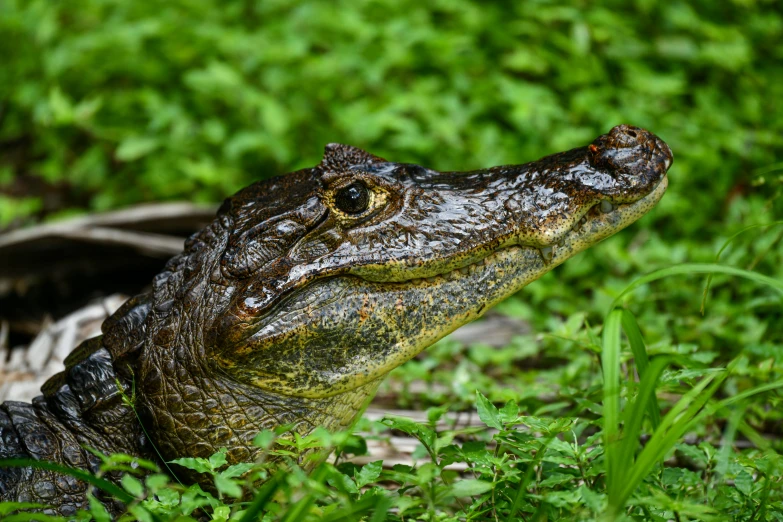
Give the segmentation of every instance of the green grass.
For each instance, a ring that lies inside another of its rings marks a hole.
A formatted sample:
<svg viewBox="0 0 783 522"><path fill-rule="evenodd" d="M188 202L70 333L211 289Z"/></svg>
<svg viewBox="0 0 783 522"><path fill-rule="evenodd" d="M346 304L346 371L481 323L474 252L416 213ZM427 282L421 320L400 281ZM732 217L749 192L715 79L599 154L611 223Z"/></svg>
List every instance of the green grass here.
<svg viewBox="0 0 783 522"><path fill-rule="evenodd" d="M768 422L781 422L782 359L767 361L773 371L753 376L752 355L742 351L724 364L705 364L696 350L686 351L662 344L647 347L636 317L626 308L611 307L603 322L601 340L582 318L565 326L570 332L536 339L549 356L572 358L533 373L532 380L550 392L545 400L539 388L520 393L530 383L513 381L521 375L512 365L490 381L477 380L473 386L460 386L462 368L476 364L470 348L444 339L433 348L431 357L415 360L395 371L391 381L417 374L417 366L434 359L442 365L429 382L433 390L449 382L445 406L429 406L427 424L391 416L379 422L361 421L355 434L330 434L320 429L305 438L281 431L262 433L255 439L273 460L227 466L224 451L206 459L178 459L178 464L213 476L216 494L176 484L145 461L133 468L124 456L105 457L102 472L125 471L121 490L99 477L86 479L130 506L122 520L262 520L290 522L302 520L446 520L681 520L783 521L783 462L780 439L762 435L758 428ZM366 450L366 438L386 438L392 433L407 434L420 442L413 464L384 468L379 460L359 467L343 459ZM682 264L641 277L616 294L614 304L649 282L700 274L731 274L779 292L780 283L751 272L718 265ZM475 410L486 428L436 429L449 410ZM442 399L428 392L406 398L422 408ZM90 513L82 513L82 520L107 520L101 504L94 502ZM341 459L323 462L320 451L336 451ZM29 513L9 514L4 520L28 520ZM309 458L318 463L309 474L301 470ZM1 513L12 513L20 506L0 504ZM497 359L483 364L495 373L501 365ZM303 458L295 456L307 449L319 450ZM449 469L453 464L464 464L464 471ZM512 345L497 352L519 351Z"/></svg>

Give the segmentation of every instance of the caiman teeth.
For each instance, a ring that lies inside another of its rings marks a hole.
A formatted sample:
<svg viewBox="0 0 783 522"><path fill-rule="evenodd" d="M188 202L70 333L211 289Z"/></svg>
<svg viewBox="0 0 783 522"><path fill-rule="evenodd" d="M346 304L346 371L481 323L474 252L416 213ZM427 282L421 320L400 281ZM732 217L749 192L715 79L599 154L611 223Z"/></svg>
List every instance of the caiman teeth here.
<svg viewBox="0 0 783 522"><path fill-rule="evenodd" d="M602 201L600 205L600 209L602 213L609 213L613 211L614 207L611 202L605 200L603 201Z"/></svg>
<svg viewBox="0 0 783 522"><path fill-rule="evenodd" d="M550 264L553 258L554 254L554 247L550 246L539 249L542 259L546 265Z"/></svg>
<svg viewBox="0 0 783 522"><path fill-rule="evenodd" d="M569 232L576 232L580 230L583 225L587 222L587 216L582 216L576 223ZM565 238L559 243L558 244L559 246L563 246L563 245Z"/></svg>

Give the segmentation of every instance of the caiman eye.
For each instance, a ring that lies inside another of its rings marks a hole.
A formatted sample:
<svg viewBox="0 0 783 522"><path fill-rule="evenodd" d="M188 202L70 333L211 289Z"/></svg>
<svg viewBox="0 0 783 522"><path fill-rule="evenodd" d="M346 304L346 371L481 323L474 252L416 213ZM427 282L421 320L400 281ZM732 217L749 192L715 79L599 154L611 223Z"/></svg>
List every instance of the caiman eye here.
<svg viewBox="0 0 783 522"><path fill-rule="evenodd" d="M358 181L340 189L335 196L335 205L342 211L351 214L357 214L367 210L369 203L369 191L367 187L364 183Z"/></svg>

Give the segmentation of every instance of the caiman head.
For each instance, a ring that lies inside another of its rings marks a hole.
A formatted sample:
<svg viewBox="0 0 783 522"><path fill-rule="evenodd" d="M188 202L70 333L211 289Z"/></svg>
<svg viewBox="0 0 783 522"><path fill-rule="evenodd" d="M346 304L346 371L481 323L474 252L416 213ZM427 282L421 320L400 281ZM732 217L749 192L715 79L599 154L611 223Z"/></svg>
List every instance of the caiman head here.
<svg viewBox="0 0 783 522"><path fill-rule="evenodd" d="M301 433L321 424L333 429L347 426L389 371L572 256L632 223L653 207L665 192L672 156L667 144L643 129L622 124L591 144L526 164L466 172L439 172L413 164L390 162L348 145L328 144L322 162L315 167L253 184L224 202L212 226L193 237L155 282L137 378L152 436L166 458L207 455L227 445L231 461L246 458L253 452L250 441L259 429L292 422Z"/></svg>

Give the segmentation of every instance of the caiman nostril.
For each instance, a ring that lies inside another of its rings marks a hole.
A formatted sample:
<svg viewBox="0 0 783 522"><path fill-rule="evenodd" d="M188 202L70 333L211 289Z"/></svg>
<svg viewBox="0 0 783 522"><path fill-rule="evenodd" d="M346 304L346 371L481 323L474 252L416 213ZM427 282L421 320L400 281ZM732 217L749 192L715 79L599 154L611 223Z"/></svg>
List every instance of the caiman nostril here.
<svg viewBox="0 0 783 522"><path fill-rule="evenodd" d="M609 133L598 138L588 147L587 159L592 167L602 170L613 176L620 175L634 176L641 183L656 183L671 165L671 152L667 145L661 141L658 137L642 128L629 125L619 125L611 129Z"/></svg>
<svg viewBox="0 0 783 522"><path fill-rule="evenodd" d="M622 144L626 146L633 146L644 143L654 136L642 128L624 124L613 127L609 133L611 139L618 144Z"/></svg>

